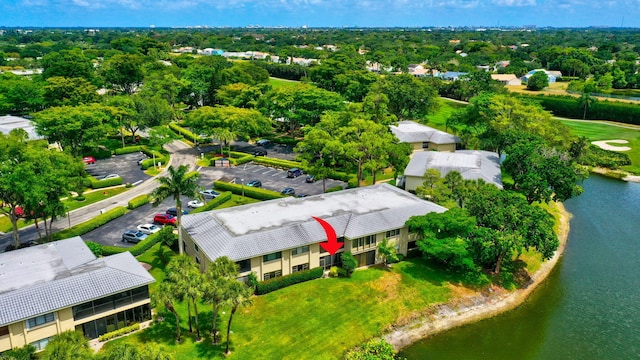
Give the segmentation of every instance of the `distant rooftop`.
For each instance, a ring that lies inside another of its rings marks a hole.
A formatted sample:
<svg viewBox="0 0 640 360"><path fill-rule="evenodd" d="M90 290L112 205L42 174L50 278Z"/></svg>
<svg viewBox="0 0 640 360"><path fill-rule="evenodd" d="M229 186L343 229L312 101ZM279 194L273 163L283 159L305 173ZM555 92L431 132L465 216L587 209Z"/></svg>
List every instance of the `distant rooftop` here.
<svg viewBox="0 0 640 360"><path fill-rule="evenodd" d="M400 121L397 126L391 124L390 128L393 134L402 142L408 143L425 142L429 142L437 144L444 144L459 143L462 141L457 136L411 121Z"/></svg>
<svg viewBox="0 0 640 360"><path fill-rule="evenodd" d="M391 229L403 227L409 217L434 212L443 212L447 210L436 204L420 199L409 193L387 184L381 184L372 186L352 189L302 198L284 198L231 208L183 216L181 224L211 260L221 256L226 256L235 261L305 245L326 241L326 236L322 228L311 216L319 217L329 222L334 228L338 236L344 236L351 239Z"/></svg>
<svg viewBox="0 0 640 360"><path fill-rule="evenodd" d="M152 283L154 279L128 251L123 253L102 258L96 258L80 237L67 239L3 253L0 253L0 313L0 326L99 298Z"/></svg>
<svg viewBox="0 0 640 360"><path fill-rule="evenodd" d="M4 116L0 116L0 132L7 134L12 130L18 128L24 129L28 134L31 140L43 139L44 137L39 135L36 131L35 125L33 124L31 120L21 117L10 115L6 115Z"/></svg>

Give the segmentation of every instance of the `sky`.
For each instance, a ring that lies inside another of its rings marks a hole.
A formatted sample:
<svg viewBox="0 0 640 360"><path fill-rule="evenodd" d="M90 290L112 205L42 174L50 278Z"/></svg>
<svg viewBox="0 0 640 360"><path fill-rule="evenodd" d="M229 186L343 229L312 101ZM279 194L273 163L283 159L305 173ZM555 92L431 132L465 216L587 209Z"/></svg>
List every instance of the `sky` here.
<svg viewBox="0 0 640 360"><path fill-rule="evenodd" d="M0 27L149 27L218 26L241 27L247 26L324 27L408 27L470 26L482 27L535 25L539 27L584 27L595 26L624 27L640 27L640 0L0 0Z"/></svg>

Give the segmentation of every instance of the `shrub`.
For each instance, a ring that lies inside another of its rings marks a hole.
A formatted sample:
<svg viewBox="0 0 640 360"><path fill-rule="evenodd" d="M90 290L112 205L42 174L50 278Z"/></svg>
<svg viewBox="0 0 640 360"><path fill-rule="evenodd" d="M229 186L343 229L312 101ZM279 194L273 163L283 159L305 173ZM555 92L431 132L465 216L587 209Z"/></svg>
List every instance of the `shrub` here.
<svg viewBox="0 0 640 360"><path fill-rule="evenodd" d="M256 163L261 164L272 167L283 169L288 169L296 167L302 169L303 171L305 170L300 162L295 161L278 159L272 158L261 157L257 157L253 160L255 164Z"/></svg>
<svg viewBox="0 0 640 360"><path fill-rule="evenodd" d="M392 345L388 343L383 339L373 339L355 349L348 351L345 357L345 360L362 360L366 359L389 360L393 360L396 358L394 349Z"/></svg>
<svg viewBox="0 0 640 360"><path fill-rule="evenodd" d="M141 206L149 203L151 199L151 197L147 194L143 194L131 199L128 203L127 208L131 210L132 210Z"/></svg>
<svg viewBox="0 0 640 360"><path fill-rule="evenodd" d="M183 136L188 140L194 143L201 143L206 140L200 136L195 134L189 130L185 128L182 127L176 123L169 123L169 128L175 132Z"/></svg>
<svg viewBox="0 0 640 360"><path fill-rule="evenodd" d="M329 273L329 277L334 277L334 278L339 276L338 267L336 266L332 266L330 269Z"/></svg>
<svg viewBox="0 0 640 360"><path fill-rule="evenodd" d="M92 252L96 257L100 257L102 254L102 246L98 243L90 241L87 241L86 244L87 246Z"/></svg>
<svg viewBox="0 0 640 360"><path fill-rule="evenodd" d="M94 177L90 176L89 175L90 186L92 189L96 189L114 186L121 185L123 184L123 180L122 177L119 177L101 180L95 179Z"/></svg>
<svg viewBox="0 0 640 360"><path fill-rule="evenodd" d="M590 145L586 152L578 159L578 163L588 166L609 168L610 169L616 169L622 166L631 164L629 156L625 153L606 150L594 145Z"/></svg>
<svg viewBox="0 0 640 360"><path fill-rule="evenodd" d="M353 177L349 179L347 183L347 188L354 188L358 187L358 182L357 177Z"/></svg>
<svg viewBox="0 0 640 360"><path fill-rule="evenodd" d="M324 270L321 266L313 269L296 272L289 275L284 276L257 283L256 294L261 295L295 284L322 277Z"/></svg>
<svg viewBox="0 0 640 360"><path fill-rule="evenodd" d="M63 230L52 235L54 240L60 240L83 235L107 223L112 220L124 215L127 211L126 207L119 206L117 207L97 216L92 219Z"/></svg>
<svg viewBox="0 0 640 360"><path fill-rule="evenodd" d="M250 187L245 185L244 187L241 184L233 184L220 181L215 181L214 186L216 189L233 192L234 194L241 195L244 189L244 194L245 196L260 200L269 200L283 198L286 196L278 192L259 188Z"/></svg>
<svg viewBox="0 0 640 360"><path fill-rule="evenodd" d="M357 266L358 264L357 260L356 259L352 254L351 252L343 252L341 256L342 264L342 268L345 270L347 277L350 277L353 272Z"/></svg>
<svg viewBox="0 0 640 360"><path fill-rule="evenodd" d="M337 186L332 187L326 190L326 194L327 193L335 192L343 190L343 187L341 185L337 185Z"/></svg>
<svg viewBox="0 0 640 360"><path fill-rule="evenodd" d="M139 323L135 323L135 324L110 332L104 334L100 336L99 336L98 340L101 342L110 340L115 338L132 332L140 329L140 325Z"/></svg>
<svg viewBox="0 0 640 360"><path fill-rule="evenodd" d="M133 146L129 146L121 148L115 149L114 153L117 155L127 154L131 153L138 152L142 151L143 146L137 145Z"/></svg>
<svg viewBox="0 0 640 360"><path fill-rule="evenodd" d="M214 199L211 200L205 204L206 205L195 209L190 212L193 214L205 211L208 211L213 209L219 206L228 201L232 198L232 193L231 191L227 191L222 193Z"/></svg>
<svg viewBox="0 0 640 360"><path fill-rule="evenodd" d="M255 291L258 284L257 274L256 276L255 272L251 272L247 277L247 285Z"/></svg>
<svg viewBox="0 0 640 360"><path fill-rule="evenodd" d="M146 238L135 245L131 247L127 248L114 246L102 246L103 255L107 256L120 253L127 251L131 252L132 256L138 256L142 254L148 250L163 238L159 235L163 232L161 231L150 235Z"/></svg>

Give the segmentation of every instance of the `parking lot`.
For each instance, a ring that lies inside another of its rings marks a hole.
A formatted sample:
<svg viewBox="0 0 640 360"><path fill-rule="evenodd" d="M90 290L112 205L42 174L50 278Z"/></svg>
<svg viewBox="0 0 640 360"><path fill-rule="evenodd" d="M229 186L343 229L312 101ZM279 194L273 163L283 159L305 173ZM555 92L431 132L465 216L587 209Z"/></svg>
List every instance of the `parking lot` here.
<svg viewBox="0 0 640 360"><path fill-rule="evenodd" d="M129 183L133 184L139 181L143 181L149 178L140 167L137 162L140 158L147 158L144 154L138 152L134 153L119 155L107 159L97 160L95 164L86 165L86 172L98 179L109 174L117 174L121 176L124 184Z"/></svg>
<svg viewBox="0 0 640 360"><path fill-rule="evenodd" d="M260 146L242 141L234 141L232 147L232 151L245 152L251 154L258 150L263 150L267 151L267 156L287 160L295 160L295 154L293 151L293 146L271 143L265 146ZM207 153L211 152L220 153L220 146L214 146L206 146L198 147L198 153Z"/></svg>

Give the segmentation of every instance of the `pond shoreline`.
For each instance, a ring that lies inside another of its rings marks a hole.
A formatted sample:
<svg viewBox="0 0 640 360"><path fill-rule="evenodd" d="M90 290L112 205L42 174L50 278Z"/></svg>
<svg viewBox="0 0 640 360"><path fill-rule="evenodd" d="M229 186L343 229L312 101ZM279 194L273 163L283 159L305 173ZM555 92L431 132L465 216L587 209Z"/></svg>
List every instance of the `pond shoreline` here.
<svg viewBox="0 0 640 360"><path fill-rule="evenodd" d="M560 245L552 258L542 264L539 270L532 274L530 283L524 288L509 292L501 288L493 287L485 291L461 298L457 298L451 302L437 306L433 314L413 320L405 325L395 327L388 333L381 336L398 351L416 342L441 332L460 326L480 321L514 309L523 303L529 296L549 275L564 252L569 232L569 221L572 215L567 212L562 203L556 203L559 214L559 226L558 237L560 241Z"/></svg>

